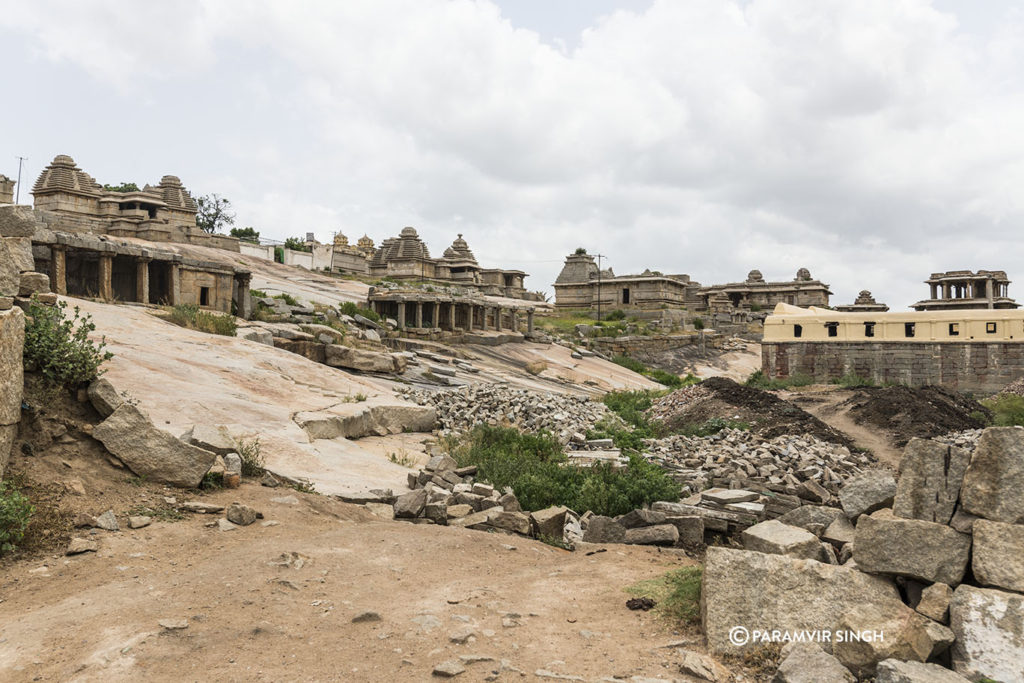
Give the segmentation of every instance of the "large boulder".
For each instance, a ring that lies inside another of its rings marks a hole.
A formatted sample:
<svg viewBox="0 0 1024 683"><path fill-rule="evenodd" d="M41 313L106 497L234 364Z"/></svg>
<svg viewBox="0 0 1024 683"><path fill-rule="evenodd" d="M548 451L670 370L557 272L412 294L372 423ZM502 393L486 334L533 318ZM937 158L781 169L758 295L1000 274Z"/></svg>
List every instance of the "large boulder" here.
<svg viewBox="0 0 1024 683"><path fill-rule="evenodd" d="M417 490L398 496L394 504L394 518L417 518L424 510L427 499L427 492L423 489L417 489Z"/></svg>
<svg viewBox="0 0 1024 683"><path fill-rule="evenodd" d="M975 578L982 585L998 587L1013 591L1024 593L1024 525L995 522L979 518L973 526L973 544L972 567Z"/></svg>
<svg viewBox="0 0 1024 683"><path fill-rule="evenodd" d="M862 516L857 523L852 557L860 570L869 573L897 575L929 582L939 582L954 586L961 582L967 566L971 545L971 537L944 525L924 521L893 517L883 512Z"/></svg>
<svg viewBox="0 0 1024 683"><path fill-rule="evenodd" d="M876 669L875 683L969 683L969 679L965 678L957 673L936 664L911 661L903 661L896 659L888 659L879 663Z"/></svg>
<svg viewBox="0 0 1024 683"><path fill-rule="evenodd" d="M863 514L867 514L892 505L897 488L896 480L891 473L885 470L868 470L849 479L840 491L839 498L843 509L849 519L854 520Z"/></svg>
<svg viewBox="0 0 1024 683"><path fill-rule="evenodd" d="M407 362L403 357L384 352L379 352L353 348L338 344L332 344L325 347L325 363L330 366L367 372L390 373L399 373L404 372Z"/></svg>
<svg viewBox="0 0 1024 683"><path fill-rule="evenodd" d="M882 614L899 615L910 611L902 602L897 589L891 580L862 573L846 567L776 555L713 546L707 549L701 599L703 629L712 653L736 655L764 644L755 637L755 629L761 632L775 630L792 633L804 631L835 631L843 615L858 605L874 606ZM737 638L736 627L748 628L747 639ZM821 643L831 653L832 643Z"/></svg>
<svg viewBox="0 0 1024 683"><path fill-rule="evenodd" d="M94 428L93 437L103 443L107 450L123 462L133 473L148 480L183 487L197 487L216 459L215 453L185 443L172 435L155 427L147 416L133 405L125 403L120 406L105 420Z"/></svg>
<svg viewBox="0 0 1024 683"><path fill-rule="evenodd" d="M656 525L632 528L625 531L624 542L628 544L651 545L658 545L671 546L676 544L679 539L679 532L675 525L665 523Z"/></svg>
<svg viewBox="0 0 1024 683"><path fill-rule="evenodd" d="M36 294L46 293L50 291L50 280L47 274L36 272L20 272L19 281L19 288L18 295L24 297L29 297Z"/></svg>
<svg viewBox="0 0 1024 683"><path fill-rule="evenodd" d="M561 506L555 506L529 513L532 528L538 538L545 538L562 539L565 520L568 508Z"/></svg>
<svg viewBox="0 0 1024 683"><path fill-rule="evenodd" d="M96 411L104 418L109 417L118 407L124 403L124 399L121 395L108 380L100 378L93 381L88 387L87 394L90 402Z"/></svg>
<svg viewBox="0 0 1024 683"><path fill-rule="evenodd" d="M635 509L617 519L617 522L626 529L630 529L661 524L664 524L666 520L666 512L644 509Z"/></svg>
<svg viewBox="0 0 1024 683"><path fill-rule="evenodd" d="M946 524L950 522L959 497L962 481L970 459L970 452L958 447L920 438L913 438L906 446L900 465L900 476L893 505L893 512L895 516Z"/></svg>
<svg viewBox="0 0 1024 683"><path fill-rule="evenodd" d="M5 311L0 311L0 426L8 426L16 424L20 419L24 378L23 377L24 315L20 308L15 308Z"/></svg>
<svg viewBox="0 0 1024 683"><path fill-rule="evenodd" d="M0 207L0 236L7 237L31 237L35 234L36 224L31 207L10 205Z"/></svg>
<svg viewBox="0 0 1024 683"><path fill-rule="evenodd" d="M784 524L776 520L769 520L757 524L743 531L741 536L745 549L766 553L784 555L792 557L824 561L821 544L817 536L801 528Z"/></svg>
<svg viewBox="0 0 1024 683"><path fill-rule="evenodd" d="M965 474L961 494L961 505L967 512L990 520L1011 523L1024 523L1024 427L994 427L985 430L979 440Z"/></svg>
<svg viewBox="0 0 1024 683"><path fill-rule="evenodd" d="M10 249L4 240L0 238L0 297L12 297L18 295L20 286L20 269L16 260L11 254Z"/></svg>
<svg viewBox="0 0 1024 683"><path fill-rule="evenodd" d="M962 585L955 590L950 607L950 625L956 639L951 651L954 670L973 680L983 677L1000 681L1024 681L1024 596L999 590Z"/></svg>
<svg viewBox="0 0 1024 683"><path fill-rule="evenodd" d="M16 268L22 272L31 271L35 271L35 266L32 248L32 241L30 237L5 237L1 240L6 243L10 256L13 261Z"/></svg>
<svg viewBox="0 0 1024 683"><path fill-rule="evenodd" d="M856 683L855 677L836 657L824 651L816 642L795 642L786 645L782 650L782 660L773 679L773 683Z"/></svg>
<svg viewBox="0 0 1024 683"><path fill-rule="evenodd" d="M237 451L238 446L224 425L195 424L182 438L183 441L221 455L225 455Z"/></svg>
<svg viewBox="0 0 1024 683"><path fill-rule="evenodd" d="M583 537L584 542L593 543L623 543L625 540L625 529L612 518L598 515L594 515L588 520Z"/></svg>

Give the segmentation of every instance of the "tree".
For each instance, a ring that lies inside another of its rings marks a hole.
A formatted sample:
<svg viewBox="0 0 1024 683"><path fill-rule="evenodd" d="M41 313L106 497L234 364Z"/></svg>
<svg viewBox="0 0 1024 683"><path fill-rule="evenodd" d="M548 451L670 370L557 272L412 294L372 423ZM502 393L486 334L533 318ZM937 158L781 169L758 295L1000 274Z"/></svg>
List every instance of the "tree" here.
<svg viewBox="0 0 1024 683"><path fill-rule="evenodd" d="M213 234L234 223L235 215L231 210L231 204L229 200L216 194L200 197L196 200L197 206L197 215L196 220L198 227L207 233Z"/></svg>
<svg viewBox="0 0 1024 683"><path fill-rule="evenodd" d="M119 193L136 192L140 191L138 185L132 182L123 182L119 185L104 184L102 188L106 191L119 192Z"/></svg>
<svg viewBox="0 0 1024 683"><path fill-rule="evenodd" d="M585 255L587 254L587 250L583 247L578 247L575 251L576 256L577 255Z"/></svg>
<svg viewBox="0 0 1024 683"><path fill-rule="evenodd" d="M306 244L303 240L297 237L288 237L284 243L284 248L294 251L311 252L312 248Z"/></svg>
<svg viewBox="0 0 1024 683"><path fill-rule="evenodd" d="M241 240L258 243L260 239L260 233L250 226L242 228L231 228L230 232L230 236L238 238Z"/></svg>

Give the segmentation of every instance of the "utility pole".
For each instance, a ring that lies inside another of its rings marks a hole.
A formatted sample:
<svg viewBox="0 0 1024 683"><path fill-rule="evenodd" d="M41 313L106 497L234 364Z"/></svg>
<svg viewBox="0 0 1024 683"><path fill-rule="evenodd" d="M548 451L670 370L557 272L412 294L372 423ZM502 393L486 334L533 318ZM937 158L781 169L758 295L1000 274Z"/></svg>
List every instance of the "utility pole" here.
<svg viewBox="0 0 1024 683"><path fill-rule="evenodd" d="M601 321L601 259L606 256L597 253L596 256L598 263L597 295L597 320Z"/></svg>
<svg viewBox="0 0 1024 683"><path fill-rule="evenodd" d="M18 156L19 162L17 183L16 186L16 199L15 204L20 204L20 189L21 185L22 165L27 158Z"/></svg>

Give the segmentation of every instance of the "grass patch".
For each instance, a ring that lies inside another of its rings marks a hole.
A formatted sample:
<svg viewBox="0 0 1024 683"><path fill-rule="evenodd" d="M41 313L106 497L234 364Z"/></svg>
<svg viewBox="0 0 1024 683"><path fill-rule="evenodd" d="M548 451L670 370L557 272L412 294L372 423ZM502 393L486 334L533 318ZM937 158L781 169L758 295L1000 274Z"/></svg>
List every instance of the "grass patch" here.
<svg viewBox="0 0 1024 683"><path fill-rule="evenodd" d="M845 374L842 376L833 380L832 383L846 388L873 387L877 384L869 378L863 377L851 372Z"/></svg>
<svg viewBox="0 0 1024 683"><path fill-rule="evenodd" d="M995 426L1024 426L1024 397L1013 394L1001 394L989 399L981 401L982 405L992 410L991 424ZM985 423L990 421L981 411L976 411L970 415Z"/></svg>
<svg viewBox="0 0 1024 683"><path fill-rule="evenodd" d="M157 521L164 521L168 522L179 521L186 519L187 515L183 512L173 507L153 508L146 506L138 505L129 509L126 514L130 516L147 516Z"/></svg>
<svg viewBox="0 0 1024 683"><path fill-rule="evenodd" d="M262 290L256 289L250 289L250 295L256 298L269 298L266 292Z"/></svg>
<svg viewBox="0 0 1024 683"><path fill-rule="evenodd" d="M751 374L744 385L763 390L783 390L798 387L808 386L815 383L813 377L800 373L795 374L787 378L781 379L768 379L760 369Z"/></svg>
<svg viewBox="0 0 1024 683"><path fill-rule="evenodd" d="M666 476L665 472L634 454L630 455L628 467L614 469L610 464L600 463L587 468L569 465L559 441L548 433L524 434L515 429L480 425L459 441L448 443L450 453L460 466L478 466L478 479L488 481L497 488L512 487L524 510L533 511L556 505L563 505L581 513L589 509L599 515L616 516L661 500L678 500L681 486Z"/></svg>
<svg viewBox="0 0 1024 683"><path fill-rule="evenodd" d="M654 579L642 581L626 589L629 595L650 597L657 602L655 610L664 617L675 623L687 626L697 625L700 620L700 600L703 568L698 565L674 570Z"/></svg>
<svg viewBox="0 0 1024 683"><path fill-rule="evenodd" d="M28 498L9 481L0 481L0 555L6 554L22 541L34 509Z"/></svg>
<svg viewBox="0 0 1024 683"><path fill-rule="evenodd" d="M298 300L290 294L283 292L272 296L272 298L277 299L284 301L286 305L298 307L300 304Z"/></svg>
<svg viewBox="0 0 1024 683"><path fill-rule="evenodd" d="M416 466L416 459L411 456L405 449L400 449L395 452L388 453L387 457L389 461L406 468L412 468Z"/></svg>
<svg viewBox="0 0 1024 683"><path fill-rule="evenodd" d="M633 371L670 388L675 389L701 382L699 378L690 373L684 378L665 370L649 368L639 361L628 356L622 355L617 355L612 358L612 362Z"/></svg>
<svg viewBox="0 0 1024 683"><path fill-rule="evenodd" d="M223 473L217 472L207 472L203 477L198 487L199 489L207 491L215 491L224 488Z"/></svg>
<svg viewBox="0 0 1024 683"><path fill-rule="evenodd" d="M548 369L548 364L544 361L538 360L536 361L531 361L526 364L524 369L529 374L535 376L539 375L544 371Z"/></svg>
<svg viewBox="0 0 1024 683"><path fill-rule="evenodd" d="M352 317L359 315L374 322L380 322L380 316L374 311L370 309L360 307L353 302L341 302L339 309L340 313Z"/></svg>
<svg viewBox="0 0 1024 683"><path fill-rule="evenodd" d="M185 328L194 329L202 332L227 336L236 336L237 325L235 317L227 314L219 314L201 310L197 304L180 304L171 308L168 321Z"/></svg>

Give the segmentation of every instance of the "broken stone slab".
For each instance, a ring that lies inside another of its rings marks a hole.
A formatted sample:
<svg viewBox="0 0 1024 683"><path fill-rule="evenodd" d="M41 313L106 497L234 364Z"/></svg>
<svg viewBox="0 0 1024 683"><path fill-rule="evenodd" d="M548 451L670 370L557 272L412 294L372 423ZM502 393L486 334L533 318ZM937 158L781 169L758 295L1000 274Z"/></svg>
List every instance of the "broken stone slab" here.
<svg viewBox="0 0 1024 683"><path fill-rule="evenodd" d="M396 519L419 517L423 513L426 503L427 495L425 489L419 489L409 493L403 494L397 497L394 504L394 515Z"/></svg>
<svg viewBox="0 0 1024 683"><path fill-rule="evenodd" d="M293 416L293 420L312 439L360 438L371 435L381 436L405 432L424 432L432 430L436 420L436 414L433 408L400 402L390 403L375 403L342 403L325 410L300 412Z"/></svg>
<svg viewBox="0 0 1024 683"><path fill-rule="evenodd" d="M214 462L216 455L209 451L184 443L172 435L156 428L147 416L134 406L126 403L120 406L108 417L93 429L93 436L138 476L154 482L165 483L175 486L189 488L197 487Z"/></svg>
<svg viewBox="0 0 1024 683"><path fill-rule="evenodd" d="M702 623L711 653L737 655L761 645L755 642L737 643L734 628L739 625L749 629L776 630L793 633L806 630L835 630L842 616L856 605L874 605L882 613L900 614L911 610L902 603L899 593L891 580L866 574L841 566L750 551L711 546L707 550L701 598ZM831 651L832 643L822 643L826 651Z"/></svg>
<svg viewBox="0 0 1024 683"><path fill-rule="evenodd" d="M624 543L626 530L612 518L599 515L593 515L589 520L583 534L583 541L589 543Z"/></svg>
<svg viewBox="0 0 1024 683"><path fill-rule="evenodd" d="M1024 593L1024 525L995 522L979 518L973 525L973 543L972 566L974 576L979 584Z"/></svg>
<svg viewBox="0 0 1024 683"><path fill-rule="evenodd" d="M900 476L893 504L893 512L895 516L944 524L948 524L953 515L959 496L962 483L971 455L969 451L953 446L925 439L913 438L907 445L900 463Z"/></svg>
<svg viewBox="0 0 1024 683"><path fill-rule="evenodd" d="M876 670L875 683L969 683L969 679L937 664L911 661L902 661L898 659L887 659L878 664Z"/></svg>
<svg viewBox="0 0 1024 683"><path fill-rule="evenodd" d="M636 509L615 519L619 524L628 530L641 527L664 524L667 516L664 512L646 509Z"/></svg>
<svg viewBox="0 0 1024 683"><path fill-rule="evenodd" d="M897 489L897 485L894 477L890 472L883 470L868 470L847 480L839 493L840 502L845 513L850 520L856 520L860 515L869 514L878 510L892 505Z"/></svg>
<svg viewBox="0 0 1024 683"><path fill-rule="evenodd" d="M796 489L796 493L799 498L821 504L827 503L832 499L832 495L828 490L812 479L807 479L799 484Z"/></svg>
<svg viewBox="0 0 1024 683"><path fill-rule="evenodd" d="M670 546L675 545L679 539L679 533L677 527L671 524L659 524L657 525L631 528L625 530L624 542L628 544Z"/></svg>
<svg viewBox="0 0 1024 683"><path fill-rule="evenodd" d="M487 526L508 531L522 535L529 535L530 531L530 520L527 514L520 512L509 512L505 511L499 507L495 507L488 510L482 514L487 514Z"/></svg>
<svg viewBox="0 0 1024 683"><path fill-rule="evenodd" d="M666 516L665 523L670 524L676 527L679 535L679 543L685 545L694 546L703 544L705 526L703 518L695 515L689 516L680 516L671 515Z"/></svg>
<svg viewBox="0 0 1024 683"><path fill-rule="evenodd" d="M934 655L945 651L952 639L952 634L948 628L937 624L909 609L894 610L876 605L854 605L841 616L838 625L839 632L859 635L861 637L837 638L832 649L839 661L861 679L874 675L878 662L892 658L924 662ZM936 635L931 632L935 627L943 631Z"/></svg>
<svg viewBox="0 0 1024 683"><path fill-rule="evenodd" d="M984 430L978 442L964 476L961 494L961 505L965 511L990 520L1009 523L1024 523L1024 427L993 427Z"/></svg>
<svg viewBox="0 0 1024 683"><path fill-rule="evenodd" d="M448 524L447 506L445 502L432 502L426 504L424 508L424 517L434 522L435 524L445 526Z"/></svg>
<svg viewBox="0 0 1024 683"><path fill-rule="evenodd" d="M237 337L246 340L270 346L274 346L273 335L271 331L254 326L237 329Z"/></svg>
<svg viewBox="0 0 1024 683"><path fill-rule="evenodd" d="M107 418L125 401L121 395L108 380L100 378L90 383L87 391L87 395L91 404L101 417Z"/></svg>
<svg viewBox="0 0 1024 683"><path fill-rule="evenodd" d="M921 520L894 517L881 511L871 515L861 515L856 527L853 555L859 569L864 572L908 577L931 583L938 582L953 586L960 584L967 567L971 546L971 537L960 533L947 526Z"/></svg>
<svg viewBox="0 0 1024 683"><path fill-rule="evenodd" d="M219 425L196 424L181 437L182 441L223 456L236 451L238 447L225 426Z"/></svg>
<svg viewBox="0 0 1024 683"><path fill-rule="evenodd" d="M46 293L50 292L50 281L47 274L35 272L23 272L20 274L18 295L22 297L30 297L35 294Z"/></svg>
<svg viewBox="0 0 1024 683"><path fill-rule="evenodd" d="M740 503L744 502L757 501L761 495L758 493L741 489L710 489L700 494L702 500L718 504L723 506L732 503Z"/></svg>
<svg viewBox="0 0 1024 683"><path fill-rule="evenodd" d="M840 508L815 505L802 505L778 517L778 521L788 525L800 527L813 533L811 527L819 527L826 530L838 517L845 516Z"/></svg>
<svg viewBox="0 0 1024 683"><path fill-rule="evenodd" d="M129 527L132 529L138 529L146 527L150 525L152 521L152 517L144 515L140 515L136 516L129 516Z"/></svg>
<svg viewBox="0 0 1024 683"><path fill-rule="evenodd" d="M363 327L378 330L384 329L377 323L359 314L356 314L352 316L355 323L356 323Z"/></svg>
<svg viewBox="0 0 1024 683"><path fill-rule="evenodd" d="M922 589L921 598L915 607L916 611L938 623L948 623L948 612L953 593L952 587L942 583L935 583Z"/></svg>
<svg viewBox="0 0 1024 683"><path fill-rule="evenodd" d="M839 515L826 529L821 536L822 540L832 544L838 548L848 543L853 543L855 536L855 528L848 519L843 515Z"/></svg>
<svg viewBox="0 0 1024 683"><path fill-rule="evenodd" d="M363 504L376 503L393 505L397 498L391 489L371 489L357 492L347 492L336 494L334 497L344 502L354 504Z"/></svg>
<svg viewBox="0 0 1024 683"><path fill-rule="evenodd" d="M225 510L224 506L216 504L197 501L184 501L180 507L186 511L201 514L216 514Z"/></svg>
<svg viewBox="0 0 1024 683"><path fill-rule="evenodd" d="M759 552L820 561L825 561L819 539L813 534L801 528L787 525L775 520L767 520L744 530L741 535L745 549Z"/></svg>
<svg viewBox="0 0 1024 683"><path fill-rule="evenodd" d="M542 510L531 512L529 516L534 533L537 538L545 538L562 539L565 520L568 508L561 506L554 506Z"/></svg>
<svg viewBox="0 0 1024 683"><path fill-rule="evenodd" d="M119 531L119 524L113 511L114 510L109 510L95 518L96 527L109 531Z"/></svg>
<svg viewBox="0 0 1024 683"><path fill-rule="evenodd" d="M977 680L983 677L1000 681L1024 681L1024 595L994 589L960 585L955 589L950 607L950 626L956 638L951 650L952 667L960 674L972 680Z"/></svg>
<svg viewBox="0 0 1024 683"><path fill-rule="evenodd" d="M394 373L401 374L406 368L407 362L404 358L385 352L379 352L353 348L338 344L330 344L325 347L325 364L330 366L366 372L387 373Z"/></svg>
<svg viewBox="0 0 1024 683"><path fill-rule="evenodd" d="M856 683L856 678L836 657L824 651L816 642L793 642L784 646L781 653L782 660L773 679L773 683Z"/></svg>
<svg viewBox="0 0 1024 683"><path fill-rule="evenodd" d="M679 669L681 673L705 681L716 683L727 681L731 679L730 673L710 656L689 650L680 650L676 653L680 656Z"/></svg>
<svg viewBox="0 0 1024 683"><path fill-rule="evenodd" d="M473 513L473 509L471 505L465 504L456 504L447 506L447 517L450 519L463 518Z"/></svg>

